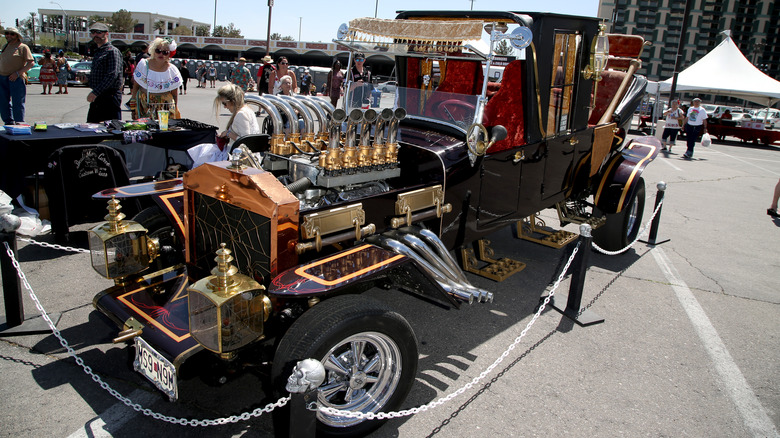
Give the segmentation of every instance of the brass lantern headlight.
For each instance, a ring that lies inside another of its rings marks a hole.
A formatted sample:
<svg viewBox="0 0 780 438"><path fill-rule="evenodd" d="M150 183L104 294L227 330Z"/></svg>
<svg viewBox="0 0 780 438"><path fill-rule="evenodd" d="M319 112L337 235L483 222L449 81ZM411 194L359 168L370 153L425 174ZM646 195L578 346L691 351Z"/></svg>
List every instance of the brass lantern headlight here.
<svg viewBox="0 0 780 438"><path fill-rule="evenodd" d="M192 337L205 348L220 355L225 359L230 359L235 350L263 338L263 324L271 313L271 301L263 292L265 287L246 275L237 273L237 268L229 263L234 259L224 243L217 252L217 265L212 271L212 275L200 280L188 288L189 327Z"/></svg>
<svg viewBox="0 0 780 438"><path fill-rule="evenodd" d="M121 283L121 279L128 276L142 271L148 267L151 261L157 257L159 249L158 240L147 238L147 229L138 223L131 221L123 221L125 215L120 213L121 205L113 196L108 202L108 208L109 214L105 216L106 222L96 226L88 232L90 249L93 268L101 275Z"/></svg>
<svg viewBox="0 0 780 438"><path fill-rule="evenodd" d="M592 79L595 81L601 81L601 72L605 70L606 68L609 52L609 41L608 37L605 33L606 26L603 24L599 24L599 34L593 39L590 54L590 63L582 72L585 79Z"/></svg>

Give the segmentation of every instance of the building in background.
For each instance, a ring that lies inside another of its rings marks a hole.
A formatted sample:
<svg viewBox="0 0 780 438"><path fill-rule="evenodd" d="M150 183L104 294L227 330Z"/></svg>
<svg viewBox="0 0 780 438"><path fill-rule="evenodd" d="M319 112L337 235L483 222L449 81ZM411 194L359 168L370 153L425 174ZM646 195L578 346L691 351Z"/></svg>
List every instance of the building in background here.
<svg viewBox="0 0 780 438"><path fill-rule="evenodd" d="M642 67L638 72L655 81L668 79L673 75L675 59L680 38L684 37L681 61L677 71L682 71L705 55L721 42L726 37L720 33L730 29L732 39L748 60L765 73L776 80L780 74L780 6L773 0L693 0L688 23L687 35L682 36L683 18L686 4L685 0L600 0L598 16L611 24L610 32L640 35L653 44L644 50L642 58Z"/></svg>
<svg viewBox="0 0 780 438"><path fill-rule="evenodd" d="M63 19L63 12L68 18L68 31L87 31L89 17L97 16L109 18L116 12L73 10L63 10L58 8L48 9L38 9L38 17L44 32L50 31L65 32L65 23ZM131 17L137 22L133 30L134 33L147 34L156 34L169 35L177 26L184 26L190 29L193 36L197 26L206 26L211 27L211 23L198 22L191 19L180 17L175 17L153 13L130 11ZM163 29L155 29L153 25L157 22L164 23Z"/></svg>

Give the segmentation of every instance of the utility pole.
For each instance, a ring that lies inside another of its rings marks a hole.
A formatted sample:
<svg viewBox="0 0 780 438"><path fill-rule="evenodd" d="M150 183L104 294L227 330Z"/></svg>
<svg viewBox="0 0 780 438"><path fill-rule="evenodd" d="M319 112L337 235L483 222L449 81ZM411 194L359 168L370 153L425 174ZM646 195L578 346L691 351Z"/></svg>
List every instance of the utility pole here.
<svg viewBox="0 0 780 438"><path fill-rule="evenodd" d="M266 56L270 56L270 43L271 27L272 9L274 0L268 0L268 5L269 9L268 16L267 42L266 47Z"/></svg>
<svg viewBox="0 0 780 438"><path fill-rule="evenodd" d="M682 62L683 50L687 34L688 24L692 4L692 0L686 0L686 4L682 19L683 23L682 24L681 34L676 55L673 76L672 84L670 92L669 104L671 107L671 102L675 99L679 69Z"/></svg>

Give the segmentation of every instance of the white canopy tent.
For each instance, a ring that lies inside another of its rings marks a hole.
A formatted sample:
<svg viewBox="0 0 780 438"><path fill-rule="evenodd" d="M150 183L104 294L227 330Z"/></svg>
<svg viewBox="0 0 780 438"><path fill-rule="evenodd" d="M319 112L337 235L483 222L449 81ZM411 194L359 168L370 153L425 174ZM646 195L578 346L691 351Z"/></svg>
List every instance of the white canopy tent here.
<svg viewBox="0 0 780 438"><path fill-rule="evenodd" d="M742 53L727 33L726 38L715 48L695 63L678 74L677 87L676 91L681 92L722 95L747 100L764 106L769 107L780 101L780 82L768 76L756 68ZM657 86L661 93L670 93L673 77L664 81L648 83L647 92L655 95Z"/></svg>

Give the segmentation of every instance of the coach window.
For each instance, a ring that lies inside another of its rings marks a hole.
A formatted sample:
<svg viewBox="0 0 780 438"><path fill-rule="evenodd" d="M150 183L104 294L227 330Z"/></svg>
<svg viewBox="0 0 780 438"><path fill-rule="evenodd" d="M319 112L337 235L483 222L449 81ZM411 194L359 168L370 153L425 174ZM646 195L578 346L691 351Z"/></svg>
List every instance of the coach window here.
<svg viewBox="0 0 780 438"><path fill-rule="evenodd" d="M581 35L573 32L558 31L555 36L555 41L549 105L546 135L549 137L568 130L571 122L572 116L576 63L581 43Z"/></svg>

